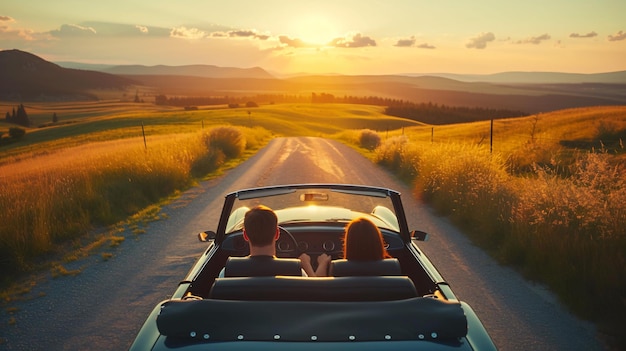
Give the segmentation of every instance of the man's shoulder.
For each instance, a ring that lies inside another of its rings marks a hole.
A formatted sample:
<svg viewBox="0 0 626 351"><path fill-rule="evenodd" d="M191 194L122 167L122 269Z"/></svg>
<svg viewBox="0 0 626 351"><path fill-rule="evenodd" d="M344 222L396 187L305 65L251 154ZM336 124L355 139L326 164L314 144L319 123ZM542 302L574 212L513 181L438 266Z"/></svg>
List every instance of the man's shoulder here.
<svg viewBox="0 0 626 351"><path fill-rule="evenodd" d="M238 257L230 257L227 261L225 268L224 276L229 277L265 276L287 275L292 276L297 276L302 275L302 267L299 259L289 258L278 258L274 256L259 255L254 256Z"/></svg>

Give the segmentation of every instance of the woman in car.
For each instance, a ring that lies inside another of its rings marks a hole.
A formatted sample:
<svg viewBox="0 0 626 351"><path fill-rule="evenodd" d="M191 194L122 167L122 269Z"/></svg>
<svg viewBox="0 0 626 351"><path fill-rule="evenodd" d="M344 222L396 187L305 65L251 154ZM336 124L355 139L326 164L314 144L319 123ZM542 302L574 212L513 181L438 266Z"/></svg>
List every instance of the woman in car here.
<svg viewBox="0 0 626 351"><path fill-rule="evenodd" d="M363 261L368 262L381 260L391 257L386 250L381 232L375 224L366 218L360 217L349 222L345 229L343 244L343 257L349 261ZM332 258L326 254L322 254L317 258L318 266L316 270L313 270L310 258L307 254L302 254L300 257L302 263L302 267L310 277L314 277L327 276L329 266Z"/></svg>

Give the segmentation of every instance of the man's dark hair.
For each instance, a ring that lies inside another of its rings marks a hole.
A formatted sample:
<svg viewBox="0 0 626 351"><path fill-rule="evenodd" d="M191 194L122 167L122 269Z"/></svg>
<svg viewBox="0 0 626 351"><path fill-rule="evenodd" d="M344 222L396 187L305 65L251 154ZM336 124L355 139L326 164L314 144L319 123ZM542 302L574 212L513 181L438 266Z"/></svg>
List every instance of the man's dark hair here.
<svg viewBox="0 0 626 351"><path fill-rule="evenodd" d="M276 234L277 226L277 217L273 210L266 206L260 205L249 210L244 217L244 228L252 246L266 246L273 243L273 239Z"/></svg>

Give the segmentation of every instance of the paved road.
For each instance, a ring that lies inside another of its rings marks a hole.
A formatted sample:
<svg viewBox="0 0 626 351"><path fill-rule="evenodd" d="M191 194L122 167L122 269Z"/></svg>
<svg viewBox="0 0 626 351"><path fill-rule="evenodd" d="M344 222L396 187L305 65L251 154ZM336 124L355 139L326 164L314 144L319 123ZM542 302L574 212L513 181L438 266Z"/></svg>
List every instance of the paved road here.
<svg viewBox="0 0 626 351"><path fill-rule="evenodd" d="M224 195L233 190L257 186L305 182L336 182L373 185L392 188L402 192L410 228L431 232L431 240L420 246L448 281L459 298L471 304L501 350L602 350L602 346L595 338L594 327L569 315L546 289L527 282L512 270L502 267L473 245L444 218L434 215L429 208L412 198L410 189L348 147L338 143L318 138L277 138L252 158L218 179L205 182L187 192L179 199L163 209L170 218L151 223L145 234L137 235L127 232L125 242L113 251L114 257L106 262L98 255L67 265L68 269L81 269L82 273L74 277L47 279L37 285L30 294L34 299L10 305L18 309L13 326L9 324L7 311L0 312L0 350L126 350L153 306L168 296L205 248L196 238L196 232L209 229L215 230Z"/></svg>

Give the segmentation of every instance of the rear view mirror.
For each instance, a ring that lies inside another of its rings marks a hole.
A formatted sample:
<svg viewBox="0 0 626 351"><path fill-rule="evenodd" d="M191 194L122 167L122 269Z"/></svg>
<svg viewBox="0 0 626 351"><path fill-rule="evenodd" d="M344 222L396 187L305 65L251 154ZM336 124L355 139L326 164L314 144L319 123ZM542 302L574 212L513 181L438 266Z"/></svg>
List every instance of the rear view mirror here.
<svg viewBox="0 0 626 351"><path fill-rule="evenodd" d="M421 241L427 241L429 236L429 234L425 232L415 230L411 232L411 237L416 240Z"/></svg>
<svg viewBox="0 0 626 351"><path fill-rule="evenodd" d="M206 231L198 233L198 238L200 242L207 242L210 240L214 240L216 236L216 233L212 231Z"/></svg>
<svg viewBox="0 0 626 351"><path fill-rule="evenodd" d="M301 194L300 197L300 201L305 202L324 201L328 201L329 197L327 193L315 192L306 192L308 193Z"/></svg>

